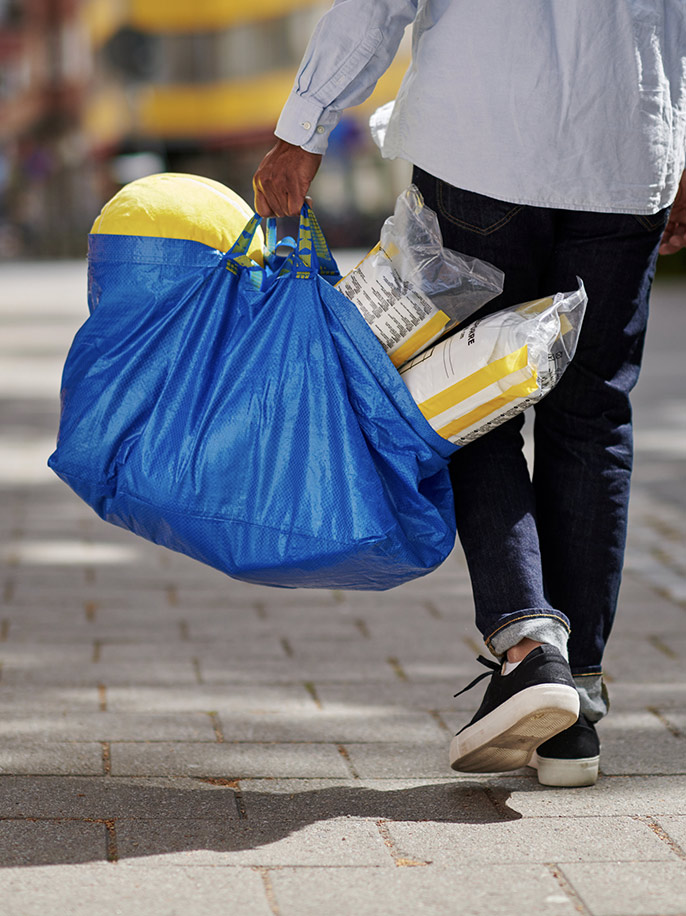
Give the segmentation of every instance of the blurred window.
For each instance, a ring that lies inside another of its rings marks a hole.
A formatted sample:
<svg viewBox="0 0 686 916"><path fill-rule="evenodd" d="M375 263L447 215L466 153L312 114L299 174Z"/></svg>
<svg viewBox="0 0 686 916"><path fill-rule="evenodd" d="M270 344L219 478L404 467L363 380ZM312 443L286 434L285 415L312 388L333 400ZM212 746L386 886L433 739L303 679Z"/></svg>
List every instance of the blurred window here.
<svg viewBox="0 0 686 916"><path fill-rule="evenodd" d="M313 27L313 10L306 9L296 11L285 17L260 22L244 23L226 30L180 34L164 34L151 37L155 44L153 81L169 84L178 83L187 84L250 78L271 70L297 68Z"/></svg>
<svg viewBox="0 0 686 916"><path fill-rule="evenodd" d="M157 37L125 26L109 39L104 48L104 59L109 70L116 74L134 82L146 81L154 78L157 71Z"/></svg>
<svg viewBox="0 0 686 916"><path fill-rule="evenodd" d="M22 0L0 0L0 28L15 28L21 25L24 17L24 10Z"/></svg>

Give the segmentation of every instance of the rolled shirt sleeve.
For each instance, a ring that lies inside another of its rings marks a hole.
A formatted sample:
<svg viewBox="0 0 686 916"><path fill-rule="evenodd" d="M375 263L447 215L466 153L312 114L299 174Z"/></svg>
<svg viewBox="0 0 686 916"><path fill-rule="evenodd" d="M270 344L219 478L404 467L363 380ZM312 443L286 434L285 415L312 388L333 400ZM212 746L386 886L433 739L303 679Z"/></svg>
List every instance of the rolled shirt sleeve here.
<svg viewBox="0 0 686 916"><path fill-rule="evenodd" d="M371 94L378 80L390 65L401 41L405 27L417 14L418 0L336 0L333 6L320 20L312 36L297 75L293 89L283 109L275 131L277 137L311 152L321 154L326 151L330 134L345 109L361 103Z"/></svg>

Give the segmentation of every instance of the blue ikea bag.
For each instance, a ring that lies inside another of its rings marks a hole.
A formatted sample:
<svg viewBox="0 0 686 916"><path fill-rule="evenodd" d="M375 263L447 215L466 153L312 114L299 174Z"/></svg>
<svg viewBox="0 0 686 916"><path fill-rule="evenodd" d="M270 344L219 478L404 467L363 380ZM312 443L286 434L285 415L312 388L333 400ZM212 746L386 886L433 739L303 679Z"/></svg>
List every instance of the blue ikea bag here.
<svg viewBox="0 0 686 916"><path fill-rule="evenodd" d="M447 464L456 447L439 436L422 416L393 365L354 305L331 285L339 275L312 212L306 204L301 215L297 247L290 256L259 268L245 255L260 219L253 216L235 245L226 254L194 240L95 234L89 237L89 317L75 337L63 373L58 443L48 465L104 519L243 580L277 586L384 590L431 571L449 555L455 536L453 499Z"/></svg>

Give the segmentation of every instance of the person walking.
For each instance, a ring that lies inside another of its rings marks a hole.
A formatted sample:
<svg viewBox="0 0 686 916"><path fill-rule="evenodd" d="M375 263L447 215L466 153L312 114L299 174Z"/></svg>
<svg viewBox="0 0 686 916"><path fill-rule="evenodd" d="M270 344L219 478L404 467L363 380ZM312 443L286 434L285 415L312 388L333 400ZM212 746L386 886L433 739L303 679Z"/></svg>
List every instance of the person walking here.
<svg viewBox="0 0 686 916"><path fill-rule="evenodd" d="M413 181L438 217L445 246L495 264L505 272L504 291L476 316L576 286L577 275L584 281L589 301L574 360L555 389L535 407L533 474L523 455L520 415L457 451L451 461L457 527L471 576L477 626L496 662L483 658L490 681L478 712L451 742L450 761L454 770L472 772L508 771L529 764L537 767L539 782L550 785L592 785L597 779L600 747L594 724L609 711L601 658L615 617L624 554L632 457L631 391L638 378L646 328L649 295L658 253L671 254L686 246L686 4L681 0L521 0L337 0L317 25L276 128L276 142L254 175L255 209L264 217L298 214L342 111L365 100L395 55L406 25L413 21L412 60L395 101L376 112L371 125L383 156L403 158L413 164Z"/></svg>

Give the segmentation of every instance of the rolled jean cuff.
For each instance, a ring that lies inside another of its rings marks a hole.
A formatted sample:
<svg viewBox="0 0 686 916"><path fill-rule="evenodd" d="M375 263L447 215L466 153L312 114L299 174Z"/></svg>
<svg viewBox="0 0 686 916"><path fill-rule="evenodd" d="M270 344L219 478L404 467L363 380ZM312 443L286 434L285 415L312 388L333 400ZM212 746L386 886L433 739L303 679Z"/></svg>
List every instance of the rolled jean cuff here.
<svg viewBox="0 0 686 916"><path fill-rule="evenodd" d="M527 615L523 614L515 619L510 623L506 623L485 639L486 646L497 657L503 657L507 651L525 638L552 645L560 651L564 658L568 660L567 645L569 634L569 628L566 618L538 613L534 613Z"/></svg>
<svg viewBox="0 0 686 916"><path fill-rule="evenodd" d="M603 718L609 710L609 696L602 676L599 672L590 674L574 675L574 681L580 697L580 711L590 722L596 722Z"/></svg>

